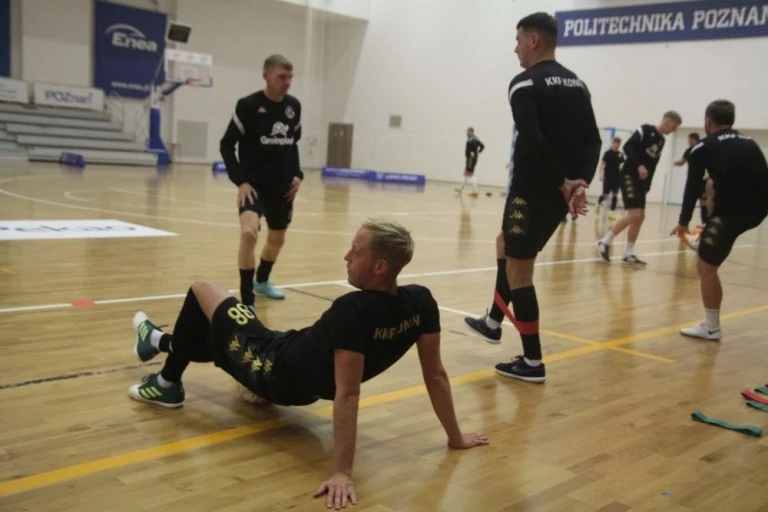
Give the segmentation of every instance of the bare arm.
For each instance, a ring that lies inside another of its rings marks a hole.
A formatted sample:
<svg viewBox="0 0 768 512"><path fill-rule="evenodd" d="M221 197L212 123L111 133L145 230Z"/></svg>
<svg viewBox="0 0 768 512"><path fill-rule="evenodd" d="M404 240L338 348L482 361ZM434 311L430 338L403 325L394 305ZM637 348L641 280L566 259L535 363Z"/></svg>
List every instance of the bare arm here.
<svg viewBox="0 0 768 512"><path fill-rule="evenodd" d="M326 504L328 508L346 508L348 501L356 505L357 501L351 476L353 466L356 441L357 425L357 419L361 384L364 366L364 357L362 353L336 349L335 354L335 380L336 390L333 409L334 443L334 473L330 478L321 484L314 494L315 498L327 493Z"/></svg>
<svg viewBox="0 0 768 512"><path fill-rule="evenodd" d="M427 389L435 412L445 431L448 438L448 444L453 448L468 448L488 443L487 439L482 434L471 434L463 435L459 427L454 408L448 376L440 357L440 333L422 334L417 343L417 347L425 385Z"/></svg>

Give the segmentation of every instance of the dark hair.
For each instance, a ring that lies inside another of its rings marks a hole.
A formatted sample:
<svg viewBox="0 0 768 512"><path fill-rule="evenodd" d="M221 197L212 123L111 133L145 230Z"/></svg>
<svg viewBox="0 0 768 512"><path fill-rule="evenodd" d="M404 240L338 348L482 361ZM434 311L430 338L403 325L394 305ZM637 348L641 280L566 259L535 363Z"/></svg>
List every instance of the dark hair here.
<svg viewBox="0 0 768 512"><path fill-rule="evenodd" d="M700 142L700 137L698 133L697 132L693 132L689 134L689 138L693 139L698 142L699 140Z"/></svg>
<svg viewBox="0 0 768 512"><path fill-rule="evenodd" d="M680 114L677 112L673 110L668 110L670 111L665 112L663 116L663 118L667 118L671 119L677 123L678 125L682 124L682 120Z"/></svg>
<svg viewBox="0 0 768 512"><path fill-rule="evenodd" d="M517 25L517 29L530 30L537 31L549 37L552 42L556 42L558 34L558 22L554 17L547 13L543 12L536 12L521 19Z"/></svg>
<svg viewBox="0 0 768 512"><path fill-rule="evenodd" d="M619 137L615 137L613 140L614 143L619 143L623 140Z"/></svg>
<svg viewBox="0 0 768 512"><path fill-rule="evenodd" d="M708 105L705 112L705 116L710 118L715 125L726 126L730 126L734 124L735 120L735 105L731 102L727 100L715 100Z"/></svg>

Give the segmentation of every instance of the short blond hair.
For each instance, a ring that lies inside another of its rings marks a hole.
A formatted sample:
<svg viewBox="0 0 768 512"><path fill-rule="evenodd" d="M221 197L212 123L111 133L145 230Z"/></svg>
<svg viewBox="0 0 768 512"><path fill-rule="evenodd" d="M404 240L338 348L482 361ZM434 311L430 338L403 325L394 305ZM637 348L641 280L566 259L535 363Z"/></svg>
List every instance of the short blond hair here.
<svg viewBox="0 0 768 512"><path fill-rule="evenodd" d="M284 69L288 71L293 71L293 63L284 56L280 54L273 54L265 59L263 67L264 70L269 70L276 67Z"/></svg>
<svg viewBox="0 0 768 512"><path fill-rule="evenodd" d="M392 265L395 275L412 260L414 249L414 242L409 231L403 225L392 219L381 217L367 219L362 223L361 228L371 232L371 249L373 254L386 260Z"/></svg>

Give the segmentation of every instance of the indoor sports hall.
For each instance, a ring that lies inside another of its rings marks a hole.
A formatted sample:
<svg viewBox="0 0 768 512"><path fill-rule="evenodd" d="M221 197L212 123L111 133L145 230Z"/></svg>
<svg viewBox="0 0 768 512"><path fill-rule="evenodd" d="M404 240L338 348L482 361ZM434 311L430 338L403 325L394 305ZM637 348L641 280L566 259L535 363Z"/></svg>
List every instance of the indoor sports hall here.
<svg viewBox="0 0 768 512"><path fill-rule="evenodd" d="M703 318L695 237L669 235L679 217L689 167L678 164L694 131L705 137L705 109L712 100L727 99L736 105L735 127L768 153L768 3L763 0L622 1L575 0L0 0L0 511L229 511L326 510L326 498L312 495L334 471L334 401L322 399L308 406L257 405L245 400L235 380L212 364L192 363L184 374L184 407L164 408L130 399L128 389L162 368L165 354L145 363L136 358L133 316L140 310L171 333L188 289L197 279L215 279L239 299L238 250L241 238L236 185L229 179L219 146L239 99L264 88L262 63L271 54L282 54L294 64L290 94L301 102L300 163L304 174L283 246L269 278L285 299L256 296L254 313L270 330L285 331L311 326L339 297L352 292L344 258L365 218L387 216L410 230L416 250L397 283L427 286L439 306L442 357L461 431L484 433L490 444L466 450L450 448L425 384L416 347L360 389L353 473L356 502L346 508L362 511L698 511L768 512L768 222L739 236L720 271L722 340L708 341L679 334ZM493 367L522 353L520 334L506 319L500 343L489 343L466 327L465 318L483 317L493 304L497 270L496 247L520 134L510 109L509 82L522 71L515 51L518 20L539 10L559 21L557 59L588 85L604 153L615 136L627 141L642 124L656 125L670 109L683 118L677 131L666 136L635 251L648 265L622 264L626 232L616 237L610 264L599 258L594 245L624 213L621 193L615 211L597 201L603 187L597 171L589 188L587 215L564 219L536 259L534 275L547 382L531 383L498 375ZM462 183L468 126L485 145L474 170L478 193ZM262 222L255 261L268 238ZM690 228L700 225L697 202Z"/></svg>

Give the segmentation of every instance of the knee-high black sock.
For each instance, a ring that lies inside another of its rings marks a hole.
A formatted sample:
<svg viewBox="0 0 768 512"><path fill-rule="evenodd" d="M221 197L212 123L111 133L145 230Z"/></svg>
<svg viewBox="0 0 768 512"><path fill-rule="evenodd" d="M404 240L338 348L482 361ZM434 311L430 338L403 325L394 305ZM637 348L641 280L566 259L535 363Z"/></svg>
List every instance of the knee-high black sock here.
<svg viewBox="0 0 768 512"><path fill-rule="evenodd" d="M255 271L254 269L239 269L240 277L240 290L242 303L246 305L253 305L255 300L255 295L253 291L253 283Z"/></svg>
<svg viewBox="0 0 768 512"><path fill-rule="evenodd" d="M539 335L539 311L536 293L533 286L512 290L510 295L513 306L513 311L516 318L521 324L521 338L523 346L524 357L530 360L536 361L540 361L542 357L541 347Z"/></svg>
<svg viewBox="0 0 768 512"><path fill-rule="evenodd" d="M256 279L257 283L263 283L269 280L269 276L271 272L273 266L275 262L262 259L261 258L259 266L256 272Z"/></svg>
<svg viewBox="0 0 768 512"><path fill-rule="evenodd" d="M179 382L184 371L190 362L212 362L212 349L208 344L208 337L210 330L210 323L202 310L196 297L190 287L175 325L173 334L168 341L169 355L161 372L162 377L169 382Z"/></svg>
<svg viewBox="0 0 768 512"><path fill-rule="evenodd" d="M510 291L506 274L506 259L497 259L497 275L495 291L500 295L506 304L508 304L510 300ZM492 301L492 306L489 313L489 317L493 320L500 323L504 320L504 312L497 306L495 301Z"/></svg>
<svg viewBox="0 0 768 512"><path fill-rule="evenodd" d="M616 209L617 203L617 195L612 195L611 205L611 209L612 211Z"/></svg>
<svg viewBox="0 0 768 512"><path fill-rule="evenodd" d="M702 224L706 224L708 216L708 210L705 204L700 206L700 210L701 220Z"/></svg>
<svg viewBox="0 0 768 512"><path fill-rule="evenodd" d="M598 202L598 205L602 206L603 201L605 197L605 195L603 194L601 194L598 199L597 204Z"/></svg>

